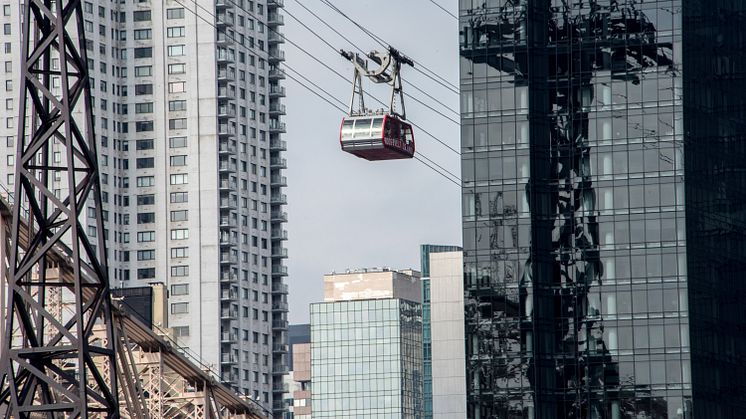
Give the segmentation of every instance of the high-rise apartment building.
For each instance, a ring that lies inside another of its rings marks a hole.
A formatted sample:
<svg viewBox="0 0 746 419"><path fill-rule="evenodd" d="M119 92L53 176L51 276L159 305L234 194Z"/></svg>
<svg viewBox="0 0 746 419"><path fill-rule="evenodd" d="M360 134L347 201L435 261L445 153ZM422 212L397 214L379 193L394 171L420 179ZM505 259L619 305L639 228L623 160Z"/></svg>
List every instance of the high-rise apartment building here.
<svg viewBox="0 0 746 419"><path fill-rule="evenodd" d="M325 275L324 280L325 291L324 302L311 304L311 393L313 418L386 418L419 419L423 417L422 332L421 288L418 271L395 271L384 269Z"/></svg>
<svg viewBox="0 0 746 419"><path fill-rule="evenodd" d="M743 203L746 192L744 177L746 40L746 3L721 0L594 0L590 1L460 0L460 30L466 355L468 418L738 418L746 408L746 365L738 351L745 346L746 290L742 279L746 261Z"/></svg>
<svg viewBox="0 0 746 419"><path fill-rule="evenodd" d="M431 304L430 300L431 292L430 269L430 255L436 253L445 252L460 251L462 247L447 245L441 245L425 244L420 246L421 279L422 289L423 349L423 392L424 404L423 419L432 419L433 413L432 353L431 328Z"/></svg>
<svg viewBox="0 0 746 419"><path fill-rule="evenodd" d="M282 0L139 0L115 1L87 0L82 4L101 178L106 231L87 230L90 236L105 234L113 287L137 287L156 281L165 283L169 292L169 323L183 346L219 371L223 381L268 407L282 409L282 376L286 371L287 288L284 282L285 198L283 122L282 51L278 28L282 23ZM21 2L4 0L0 18L4 31L2 53L4 85L0 92L6 114L0 128L0 153L5 158L0 183L12 191L18 108L20 93Z"/></svg>

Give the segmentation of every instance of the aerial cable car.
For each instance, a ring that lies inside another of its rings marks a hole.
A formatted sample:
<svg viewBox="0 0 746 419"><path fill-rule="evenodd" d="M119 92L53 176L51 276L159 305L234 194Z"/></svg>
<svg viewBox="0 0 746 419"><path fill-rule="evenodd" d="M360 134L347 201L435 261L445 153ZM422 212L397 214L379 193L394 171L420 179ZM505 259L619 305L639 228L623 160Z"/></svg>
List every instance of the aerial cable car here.
<svg viewBox="0 0 746 419"><path fill-rule="evenodd" d="M374 51L367 55L367 58L376 63L379 68L368 70L367 60L351 52L340 50L341 55L352 62L354 66L354 74L349 114L343 118L340 131L340 142L342 150L369 161L413 158L415 151L415 142L411 124L406 121L406 116L400 71L402 64L414 65L413 61L390 46L389 51L385 53ZM365 107L362 84L363 75L375 83L386 83L392 87L389 109L370 110ZM401 113L396 112L397 95L401 106ZM359 106L355 109L356 99Z"/></svg>

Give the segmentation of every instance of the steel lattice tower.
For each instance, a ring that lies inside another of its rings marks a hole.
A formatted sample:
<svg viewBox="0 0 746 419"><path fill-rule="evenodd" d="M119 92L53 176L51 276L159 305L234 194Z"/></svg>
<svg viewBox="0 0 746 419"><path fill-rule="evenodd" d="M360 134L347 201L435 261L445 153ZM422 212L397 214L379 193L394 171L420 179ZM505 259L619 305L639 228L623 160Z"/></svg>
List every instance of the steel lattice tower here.
<svg viewBox="0 0 746 419"><path fill-rule="evenodd" d="M6 416L18 418L39 417L119 417L115 359L100 187L86 56L82 2L78 0L26 0L23 5L22 87L16 158L12 234L6 319L2 364L4 380L0 400L7 408ZM67 259L72 269L71 277L55 275L53 254ZM94 339L94 329L105 329L105 339ZM85 228L95 231L96 243L90 240Z"/></svg>

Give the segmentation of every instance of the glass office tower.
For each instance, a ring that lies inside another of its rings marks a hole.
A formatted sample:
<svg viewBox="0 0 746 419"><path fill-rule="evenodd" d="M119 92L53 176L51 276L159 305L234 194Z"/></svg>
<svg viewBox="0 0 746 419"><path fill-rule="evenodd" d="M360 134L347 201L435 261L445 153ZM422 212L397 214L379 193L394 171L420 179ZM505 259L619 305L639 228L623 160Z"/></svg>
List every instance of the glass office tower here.
<svg viewBox="0 0 746 419"><path fill-rule="evenodd" d="M746 4L724 0L460 0L463 215L464 219L467 400L469 418L737 418L746 410L743 358L746 294L743 277L746 252L744 201L746 194L746 100L744 96Z"/></svg>

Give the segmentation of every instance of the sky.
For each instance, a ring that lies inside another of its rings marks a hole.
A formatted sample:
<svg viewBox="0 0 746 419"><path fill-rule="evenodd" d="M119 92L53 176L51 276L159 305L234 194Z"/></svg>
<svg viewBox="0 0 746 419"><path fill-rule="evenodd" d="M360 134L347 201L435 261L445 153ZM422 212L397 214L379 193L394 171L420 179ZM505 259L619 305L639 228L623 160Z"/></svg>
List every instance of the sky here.
<svg viewBox="0 0 746 419"><path fill-rule="evenodd" d="M292 324L309 322L309 303L323 301L323 274L347 269L381 267L419 269L419 244L462 244L460 187L415 160L370 162L340 151L339 128L344 114L289 78L283 81L286 88L287 157L288 241L289 320ZM353 1L331 0L340 10L408 56L458 86L458 27L456 19L440 9L429 0L379 1L357 0ZM285 0L285 25L282 29L288 42L283 44L287 64L346 104L350 101L353 66L293 18L297 18L337 49L355 50L353 46L323 24L301 6L305 6L364 51L382 48L361 30L319 0ZM405 67L402 71L405 92L458 121L458 95L437 84L414 69ZM457 124L408 98L406 103L407 118L459 151L459 128ZM453 173L460 176L460 157L414 127L416 150ZM391 87L364 82L364 89L386 102ZM322 66L298 47L344 75L345 80ZM435 0L456 15L456 1ZM449 107L445 108L414 89L414 84Z"/></svg>

